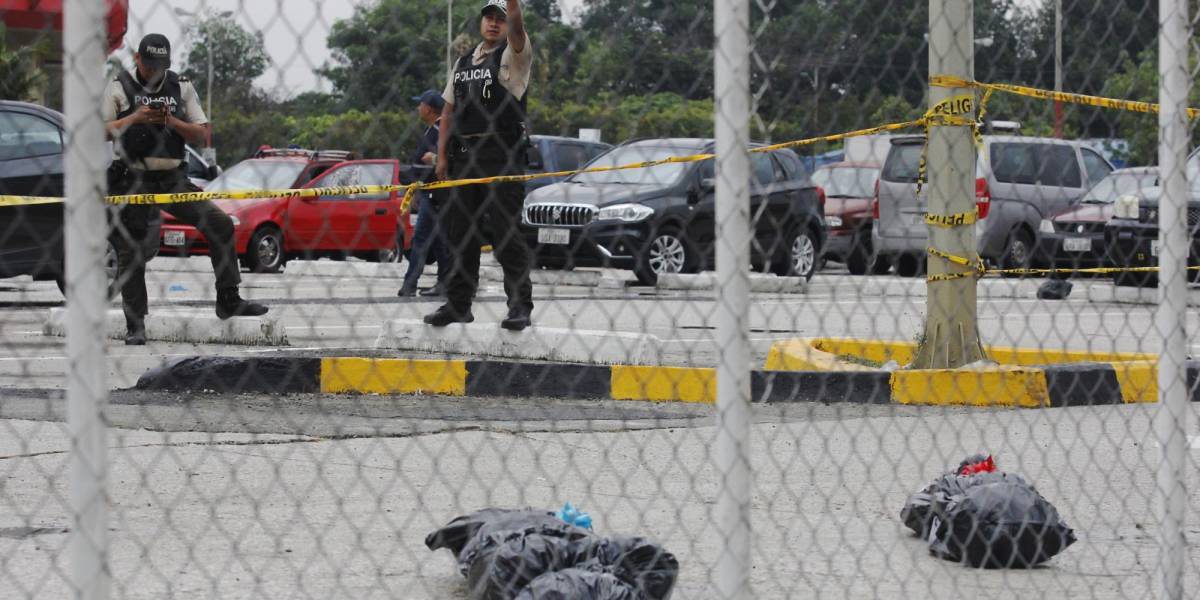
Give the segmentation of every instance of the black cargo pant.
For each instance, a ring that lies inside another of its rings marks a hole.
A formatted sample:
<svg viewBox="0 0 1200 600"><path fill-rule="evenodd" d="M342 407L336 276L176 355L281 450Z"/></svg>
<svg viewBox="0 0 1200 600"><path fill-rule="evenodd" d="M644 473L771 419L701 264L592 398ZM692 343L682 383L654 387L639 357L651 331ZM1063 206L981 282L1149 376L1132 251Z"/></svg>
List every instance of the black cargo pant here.
<svg viewBox="0 0 1200 600"><path fill-rule="evenodd" d="M505 290L510 311L519 309L532 313L531 254L519 228L526 189L523 183L499 183L448 188L442 208L442 219L447 250L453 267L446 281L446 289L449 306L459 313L469 311L478 285L480 260L485 224L496 256L503 269ZM515 161L509 158L509 149L468 150L460 144L456 144L450 158L449 175L451 179L479 178L500 175L520 174L521 170L509 168ZM520 159L524 163L524 147L519 147ZM519 149L514 148L511 154L516 155Z"/></svg>
<svg viewBox="0 0 1200 600"><path fill-rule="evenodd" d="M145 279L146 264L150 257L145 248L148 235L158 233L149 231L149 224L154 211L162 210L185 224L194 226L206 239L218 291L239 286L241 280L234 243L234 227L230 217L210 201L155 205L125 205L120 208L119 219L110 237L117 254L118 270L117 282L121 289L123 304L127 312L142 316L148 314L148 300ZM119 164L110 169L110 194L176 193L198 191L181 170L159 172L126 170Z"/></svg>

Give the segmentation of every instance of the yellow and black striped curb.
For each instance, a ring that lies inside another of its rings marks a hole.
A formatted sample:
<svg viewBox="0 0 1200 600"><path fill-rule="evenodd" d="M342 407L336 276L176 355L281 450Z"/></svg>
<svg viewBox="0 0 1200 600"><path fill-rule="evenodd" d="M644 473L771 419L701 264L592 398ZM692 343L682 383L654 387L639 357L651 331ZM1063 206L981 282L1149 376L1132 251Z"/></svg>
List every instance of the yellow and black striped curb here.
<svg viewBox="0 0 1200 600"><path fill-rule="evenodd" d="M301 357L239 358L199 356L177 360L150 371L138 380L137 390L263 394L425 394L447 396L678 402L712 404L716 402L716 373L712 368L615 366L473 360L336 357ZM888 371L865 369L787 371L765 370L752 372L752 401L760 403L836 403L1039 408L1153 402L1157 393L1154 370L1140 364L1122 370L1109 363L1082 363L1033 367L1006 367L975 371ZM1200 363L1188 363L1188 379L1193 401L1200 401L1196 384L1200 371Z"/></svg>

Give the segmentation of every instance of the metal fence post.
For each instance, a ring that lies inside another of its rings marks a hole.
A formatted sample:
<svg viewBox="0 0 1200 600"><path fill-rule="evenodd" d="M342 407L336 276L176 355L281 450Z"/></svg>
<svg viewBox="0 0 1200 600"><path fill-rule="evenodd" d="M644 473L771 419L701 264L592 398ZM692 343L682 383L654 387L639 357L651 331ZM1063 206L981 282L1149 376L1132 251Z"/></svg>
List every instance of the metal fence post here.
<svg viewBox="0 0 1200 600"><path fill-rule="evenodd" d="M1160 0L1159 74L1160 96L1159 133L1159 160L1163 191L1160 210L1159 301L1155 322L1164 342L1158 369L1159 402L1155 418L1155 433L1162 450L1157 473L1157 506L1160 525L1159 598L1174 600L1184 598L1182 579L1187 555L1184 525L1188 502L1185 485L1185 476L1188 462L1187 419L1189 404L1186 376L1187 339L1185 330L1187 299L1186 267L1189 249L1187 209L1188 189L1186 166L1189 138L1189 125L1186 111L1191 79L1188 57L1189 43L1187 0Z"/></svg>
<svg viewBox="0 0 1200 600"><path fill-rule="evenodd" d="M103 600L109 597L111 575L109 565L105 484L107 472L106 427L102 413L107 402L106 359L103 339L108 296L103 258L106 246L105 170L109 159L99 108L105 82L103 78L106 46L105 7L103 0L68 0L64 7L64 101L67 135L65 158L65 226L67 299L68 425L72 442L69 471L69 495L73 521L70 531L69 560L74 597L87 600Z"/></svg>
<svg viewBox="0 0 1200 600"><path fill-rule="evenodd" d="M716 464L721 482L717 505L717 527L725 542L717 563L717 585L720 599L749 599L750 523L750 490L751 480L748 450L750 411L750 352L748 335L750 240L749 194L750 164L748 152L750 116L749 0L715 0L715 89L717 272L719 290L716 309L719 356L717 372L718 415L717 420Z"/></svg>

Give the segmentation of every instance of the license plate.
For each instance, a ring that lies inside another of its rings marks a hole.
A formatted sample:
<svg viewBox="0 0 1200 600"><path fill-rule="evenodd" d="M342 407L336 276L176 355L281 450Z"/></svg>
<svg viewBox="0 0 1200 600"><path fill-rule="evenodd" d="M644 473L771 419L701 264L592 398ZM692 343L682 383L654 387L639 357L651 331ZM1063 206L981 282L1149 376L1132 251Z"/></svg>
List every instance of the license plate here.
<svg viewBox="0 0 1200 600"><path fill-rule="evenodd" d="M1063 243L1064 250L1070 252L1087 252L1091 251L1092 245L1092 240L1089 238L1066 238Z"/></svg>
<svg viewBox="0 0 1200 600"><path fill-rule="evenodd" d="M185 243L185 233L182 231L165 231L163 234L164 244L170 246L183 246Z"/></svg>
<svg viewBox="0 0 1200 600"><path fill-rule="evenodd" d="M1157 257L1159 253L1159 241L1153 239L1150 243L1150 249L1151 255Z"/></svg>
<svg viewBox="0 0 1200 600"><path fill-rule="evenodd" d="M557 228L540 228L538 231L538 243L542 244L557 245L564 245L569 244L570 238L570 230Z"/></svg>

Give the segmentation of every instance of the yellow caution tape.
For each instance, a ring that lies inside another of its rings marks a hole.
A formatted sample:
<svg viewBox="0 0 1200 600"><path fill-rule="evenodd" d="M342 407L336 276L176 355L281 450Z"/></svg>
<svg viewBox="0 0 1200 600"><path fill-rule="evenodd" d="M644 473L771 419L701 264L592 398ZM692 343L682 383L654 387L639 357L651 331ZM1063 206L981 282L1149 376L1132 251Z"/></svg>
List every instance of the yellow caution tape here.
<svg viewBox="0 0 1200 600"><path fill-rule="evenodd" d="M931 86L951 88L974 88L992 91L999 91L1022 96L1104 108L1134 112L1157 114L1160 109L1159 105L1154 103L1125 100L1056 91L1010 84L983 83L945 75L934 75L928 80ZM1187 112L1190 119L1200 116L1200 110L1188 107Z"/></svg>
<svg viewBox="0 0 1200 600"><path fill-rule="evenodd" d="M967 272L936 274L927 275L927 281L932 282L956 280L971 277L978 275L974 272L968 271Z"/></svg>
<svg viewBox="0 0 1200 600"><path fill-rule="evenodd" d="M948 215L935 215L927 214L924 219L925 224L947 228L977 223L978 215L978 208L972 211Z"/></svg>

